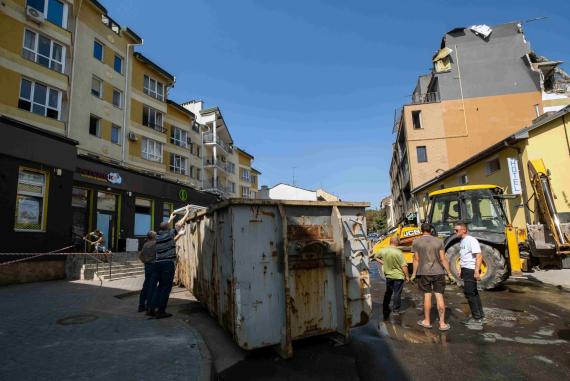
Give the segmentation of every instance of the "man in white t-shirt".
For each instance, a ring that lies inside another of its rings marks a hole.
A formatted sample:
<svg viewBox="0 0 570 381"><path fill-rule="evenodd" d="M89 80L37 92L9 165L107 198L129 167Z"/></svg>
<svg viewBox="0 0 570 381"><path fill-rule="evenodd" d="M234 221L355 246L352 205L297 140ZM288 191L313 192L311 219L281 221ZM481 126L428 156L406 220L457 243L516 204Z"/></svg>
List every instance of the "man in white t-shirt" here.
<svg viewBox="0 0 570 381"><path fill-rule="evenodd" d="M463 324L483 324L484 320L484 314L476 282L481 280L480 271L482 260L482 253L480 245L477 239L468 234L467 226L463 223L456 223L454 229L455 234L461 238L460 247L460 263L461 271L460 275L464 285L464 294L468 302L472 316L465 320Z"/></svg>

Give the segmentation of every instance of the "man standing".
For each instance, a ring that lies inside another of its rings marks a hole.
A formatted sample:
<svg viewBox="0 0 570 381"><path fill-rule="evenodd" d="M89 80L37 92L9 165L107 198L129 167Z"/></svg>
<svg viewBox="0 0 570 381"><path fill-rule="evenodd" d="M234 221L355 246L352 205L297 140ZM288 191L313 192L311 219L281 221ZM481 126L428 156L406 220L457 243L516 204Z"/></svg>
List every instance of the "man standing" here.
<svg viewBox="0 0 570 381"><path fill-rule="evenodd" d="M404 283L409 281L407 265L401 250L397 248L399 242L398 237L394 236L390 238L390 246L380 250L375 260L382 264L386 282L386 289L383 301L383 314L385 319L390 315L390 303L392 300L393 306L392 314L396 315L400 314L401 300L401 295Z"/></svg>
<svg viewBox="0 0 570 381"><path fill-rule="evenodd" d="M480 271L482 261L482 257L480 245L476 238L469 235L466 224L462 223L457 223L454 227L455 234L461 239L460 246L460 276L464 284L464 294L468 302L472 316L466 319L463 323L467 325L474 324L484 324L484 314L482 305L478 291L477 282L481 280Z"/></svg>
<svg viewBox="0 0 570 381"><path fill-rule="evenodd" d="M171 317L173 315L165 312L173 282L175 270L176 254L176 247L175 238L177 238L177 232L181 230L190 212L190 208L186 206L186 214L175 224L175 228L170 229L170 225L176 216L172 214L167 222L162 222L156 238L156 258L154 266L154 279L158 284L152 295L151 309L146 313L151 316L155 316L158 319Z"/></svg>
<svg viewBox="0 0 570 381"><path fill-rule="evenodd" d="M150 230L147 234L147 239L142 248L139 254L139 259L144 263L145 277L142 289L140 294L138 312L142 312L147 311L150 307L150 302L152 299L152 294L156 287L156 281L154 278L154 265L156 257L156 232Z"/></svg>
<svg viewBox="0 0 570 381"><path fill-rule="evenodd" d="M418 283L418 287L424 294L424 319L417 322L417 324L425 328L431 328L431 317L432 291L435 295L439 318L439 331L446 331L450 329L450 325L445 322L445 304L443 296L446 282L445 276L446 272L450 276L449 262L446 257L442 240L431 235L431 225L424 222L421 226L422 236L414 240L412 250L414 253L412 280L419 276Z"/></svg>

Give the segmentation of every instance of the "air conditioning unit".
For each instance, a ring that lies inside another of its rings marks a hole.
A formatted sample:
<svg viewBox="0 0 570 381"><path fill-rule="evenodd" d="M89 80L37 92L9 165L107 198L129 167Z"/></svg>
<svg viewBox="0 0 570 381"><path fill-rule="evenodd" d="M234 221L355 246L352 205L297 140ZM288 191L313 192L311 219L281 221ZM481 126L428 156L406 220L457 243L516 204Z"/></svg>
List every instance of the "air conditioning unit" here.
<svg viewBox="0 0 570 381"><path fill-rule="evenodd" d="M31 7L32 6L27 6L26 9L26 17L32 21L38 24L43 24L45 20L44 14L35 8Z"/></svg>
<svg viewBox="0 0 570 381"><path fill-rule="evenodd" d="M131 141L136 141L138 140L136 134L133 132L129 132L128 135L128 139Z"/></svg>

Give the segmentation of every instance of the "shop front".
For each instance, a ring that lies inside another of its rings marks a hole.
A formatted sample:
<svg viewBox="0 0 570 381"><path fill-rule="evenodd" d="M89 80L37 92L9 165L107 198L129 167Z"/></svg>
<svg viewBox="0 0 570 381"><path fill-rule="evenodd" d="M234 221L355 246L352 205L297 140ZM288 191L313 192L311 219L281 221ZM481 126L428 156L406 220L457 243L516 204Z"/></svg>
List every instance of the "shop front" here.
<svg viewBox="0 0 570 381"><path fill-rule="evenodd" d="M217 201L217 197L183 185L156 177L135 172L119 166L103 163L94 158L78 155L72 192L72 235L76 244L83 244L82 237L88 232L98 229L103 233L106 247L113 251L125 251L127 238L143 239L149 230L157 230L160 222L166 220L174 209L190 204L207 206Z"/></svg>

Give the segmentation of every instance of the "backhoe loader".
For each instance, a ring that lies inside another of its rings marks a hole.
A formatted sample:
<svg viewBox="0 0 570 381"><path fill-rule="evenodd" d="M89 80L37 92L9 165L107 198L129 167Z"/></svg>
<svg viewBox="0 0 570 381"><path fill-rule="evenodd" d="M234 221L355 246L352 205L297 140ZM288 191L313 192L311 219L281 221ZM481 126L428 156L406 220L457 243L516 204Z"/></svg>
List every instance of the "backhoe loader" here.
<svg viewBox="0 0 570 381"><path fill-rule="evenodd" d="M570 261L570 224L561 223L554 202L554 196L548 172L542 160L531 160L528 165L534 196L536 200L538 223L519 228L510 225L503 205L505 199L516 197L512 195L505 195L501 187L489 184L460 186L436 191L429 194L429 207L425 222L430 223L433 229L432 234L442 238L453 276L459 284L459 239L453 232L454 224L458 222L467 223L470 234L480 241L483 259L479 286L484 289L494 289L511 275L520 275L523 270L528 270L533 266L552 266L561 267ZM407 225L401 224L393 233L377 243L373 249L374 253L389 245L391 235L397 235L400 240L400 246L408 263L412 264L413 256L411 249L413 240L421 235L421 231L415 224Z"/></svg>

